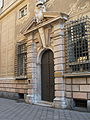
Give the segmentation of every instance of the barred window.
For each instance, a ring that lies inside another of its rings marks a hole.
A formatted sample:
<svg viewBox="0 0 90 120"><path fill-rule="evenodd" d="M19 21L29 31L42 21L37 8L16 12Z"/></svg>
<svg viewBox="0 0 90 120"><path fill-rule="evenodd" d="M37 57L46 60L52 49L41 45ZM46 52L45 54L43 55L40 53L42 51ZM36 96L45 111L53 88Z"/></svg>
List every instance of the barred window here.
<svg viewBox="0 0 90 120"><path fill-rule="evenodd" d="M90 52L90 38L89 40L90 32L89 34L90 30L90 25L89 18L86 17L76 21L73 21L69 23L65 26L65 49L66 53L65 51L66 55L66 72L77 72L90 71L90 54L89 56Z"/></svg>
<svg viewBox="0 0 90 120"><path fill-rule="evenodd" d="M25 76L26 74L26 70L27 58L26 45L26 43L21 43L19 44L18 45L18 56L17 54L18 60L18 69L17 76Z"/></svg>

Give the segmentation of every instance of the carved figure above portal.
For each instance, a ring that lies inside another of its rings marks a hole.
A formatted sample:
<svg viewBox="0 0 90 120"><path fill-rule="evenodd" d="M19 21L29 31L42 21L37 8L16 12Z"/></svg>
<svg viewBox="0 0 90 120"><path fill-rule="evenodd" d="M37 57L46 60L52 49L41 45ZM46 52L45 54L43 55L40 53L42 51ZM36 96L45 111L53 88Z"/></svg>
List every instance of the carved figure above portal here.
<svg viewBox="0 0 90 120"><path fill-rule="evenodd" d="M43 20L44 16L43 17L43 12L46 12L46 8L44 4L46 1L46 0L41 1L43 0L37 0L35 8L35 14L36 22L39 23Z"/></svg>

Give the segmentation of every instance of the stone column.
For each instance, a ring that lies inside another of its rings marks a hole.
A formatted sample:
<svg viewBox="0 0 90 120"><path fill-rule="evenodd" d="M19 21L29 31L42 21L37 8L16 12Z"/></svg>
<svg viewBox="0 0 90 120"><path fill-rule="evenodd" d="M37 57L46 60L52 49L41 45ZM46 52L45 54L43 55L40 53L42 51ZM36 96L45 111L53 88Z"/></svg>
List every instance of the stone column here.
<svg viewBox="0 0 90 120"><path fill-rule="evenodd" d="M36 59L35 44L33 39L33 35L29 35L27 42L27 70L28 84L28 96L27 94L28 102L31 103L35 103L36 101L36 90L37 92L36 88L37 90L36 81Z"/></svg>
<svg viewBox="0 0 90 120"><path fill-rule="evenodd" d="M55 93L54 106L60 108L66 108L65 95L65 83L63 75L64 73L65 58L64 51L64 34L63 27L64 29L64 24L59 21L55 24L54 25L53 33L54 33L52 38L54 42L54 60L55 68L54 66L55 74Z"/></svg>

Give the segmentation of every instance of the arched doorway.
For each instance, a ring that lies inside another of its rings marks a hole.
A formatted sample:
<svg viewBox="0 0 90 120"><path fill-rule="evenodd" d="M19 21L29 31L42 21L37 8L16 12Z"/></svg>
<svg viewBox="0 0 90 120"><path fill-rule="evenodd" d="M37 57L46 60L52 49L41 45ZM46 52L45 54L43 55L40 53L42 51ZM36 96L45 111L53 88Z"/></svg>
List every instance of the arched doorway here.
<svg viewBox="0 0 90 120"><path fill-rule="evenodd" d="M52 51L50 50L46 50L43 54L41 60L41 99L44 101L54 102L53 101L55 95L54 94L54 56Z"/></svg>

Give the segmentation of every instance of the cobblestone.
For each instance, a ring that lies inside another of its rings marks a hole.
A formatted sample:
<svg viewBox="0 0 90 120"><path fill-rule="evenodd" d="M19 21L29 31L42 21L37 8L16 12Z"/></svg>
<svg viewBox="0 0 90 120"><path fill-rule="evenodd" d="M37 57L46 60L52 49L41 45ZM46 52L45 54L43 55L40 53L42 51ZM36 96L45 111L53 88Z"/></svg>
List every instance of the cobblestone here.
<svg viewBox="0 0 90 120"><path fill-rule="evenodd" d="M90 113L85 112L81 112L69 110L65 110L57 109L46 107L34 105L27 104L23 102L22 103L18 103L14 100L12 100L0 98L0 120L90 120Z"/></svg>

